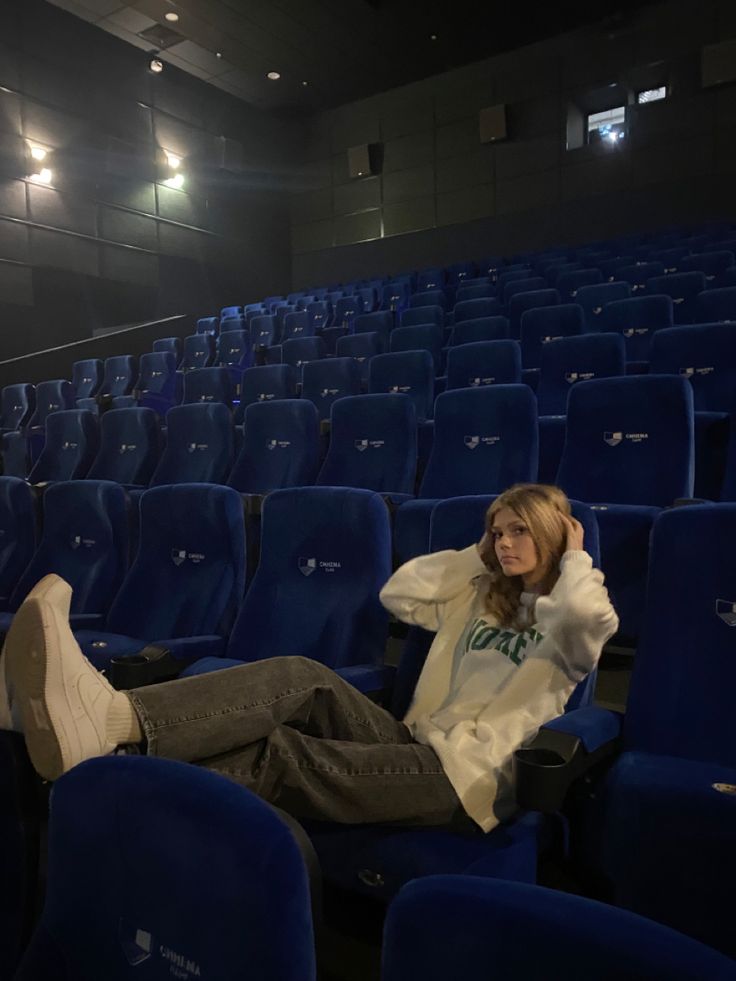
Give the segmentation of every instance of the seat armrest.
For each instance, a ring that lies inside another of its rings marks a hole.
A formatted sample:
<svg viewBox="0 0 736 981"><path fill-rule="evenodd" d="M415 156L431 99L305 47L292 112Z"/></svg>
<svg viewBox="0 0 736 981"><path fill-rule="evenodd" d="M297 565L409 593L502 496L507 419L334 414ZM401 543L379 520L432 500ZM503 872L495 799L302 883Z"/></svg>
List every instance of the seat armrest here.
<svg viewBox="0 0 736 981"><path fill-rule="evenodd" d="M72 613L69 617L70 627L74 630L101 628L103 627L105 618L103 614L99 613Z"/></svg>
<svg viewBox="0 0 736 981"><path fill-rule="evenodd" d="M110 683L117 689L128 690L176 678L186 667L203 658L211 656L220 657L225 653L226 638L215 635L194 636L196 637L158 640L149 644L133 655L112 657L107 672Z"/></svg>
<svg viewBox="0 0 736 981"><path fill-rule="evenodd" d="M671 506L673 508L695 505L713 503L707 499L703 498L679 498L674 500Z"/></svg>
<svg viewBox="0 0 736 981"><path fill-rule="evenodd" d="M375 694L380 695L392 688L397 668L391 665L353 665L335 669L335 673L365 695Z"/></svg>
<svg viewBox="0 0 736 981"><path fill-rule="evenodd" d="M572 711L543 726L529 743L516 751L513 757L513 775L517 803L524 809L552 813L560 810L571 786L575 780L618 752L620 746L622 717L616 712L592 706Z"/></svg>

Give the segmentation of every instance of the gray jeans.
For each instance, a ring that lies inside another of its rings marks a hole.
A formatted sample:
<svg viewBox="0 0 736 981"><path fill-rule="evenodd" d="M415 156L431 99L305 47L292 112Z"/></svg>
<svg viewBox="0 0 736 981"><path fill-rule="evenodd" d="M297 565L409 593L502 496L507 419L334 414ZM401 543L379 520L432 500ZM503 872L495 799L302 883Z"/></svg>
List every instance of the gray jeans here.
<svg viewBox="0 0 736 981"><path fill-rule="evenodd" d="M466 814L433 749L414 741L407 727L323 665L304 657L278 657L128 692L140 720L150 755L194 763L215 771L252 790L266 800L297 817L351 824L378 822L427 826L445 825L466 831L476 827Z"/></svg>

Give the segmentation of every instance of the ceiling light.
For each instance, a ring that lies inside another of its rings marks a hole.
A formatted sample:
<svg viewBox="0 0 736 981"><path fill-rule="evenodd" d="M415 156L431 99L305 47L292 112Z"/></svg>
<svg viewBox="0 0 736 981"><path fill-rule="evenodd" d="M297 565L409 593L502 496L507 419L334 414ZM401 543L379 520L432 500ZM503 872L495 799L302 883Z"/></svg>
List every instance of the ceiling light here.
<svg viewBox="0 0 736 981"><path fill-rule="evenodd" d="M438 38L439 37L435 34L431 34L430 36L430 40L432 41L436 41Z"/></svg>
<svg viewBox="0 0 736 981"><path fill-rule="evenodd" d="M162 61L157 57L152 57L149 63L149 69L152 73L156 74L160 74L164 69L164 65Z"/></svg>
<svg viewBox="0 0 736 981"><path fill-rule="evenodd" d="M39 146L31 145L30 150L31 157L36 160L40 161L44 160L47 155L47 150Z"/></svg>
<svg viewBox="0 0 736 981"><path fill-rule="evenodd" d="M307 87L309 84L309 82L307 80L303 80L301 84L302 84L303 87Z"/></svg>
<svg viewBox="0 0 736 981"><path fill-rule="evenodd" d="M218 51L218 52L215 53L217 58L222 58L222 53Z"/></svg>
<svg viewBox="0 0 736 981"><path fill-rule="evenodd" d="M179 21L179 15L173 11L169 11L164 15L166 20L173 23Z"/></svg>
<svg viewBox="0 0 736 981"><path fill-rule="evenodd" d="M271 71L267 73L267 75L268 79L272 80L276 80L280 79L281 76L279 72L275 71Z"/></svg>
<svg viewBox="0 0 736 981"><path fill-rule="evenodd" d="M43 168L40 172L30 176L30 180L36 183L46 184L50 184L52 179L52 171L48 168Z"/></svg>
<svg viewBox="0 0 736 981"><path fill-rule="evenodd" d="M177 169L181 163L181 158L177 155L168 151L164 151L165 153L168 165L173 169Z"/></svg>
<svg viewBox="0 0 736 981"><path fill-rule="evenodd" d="M184 184L184 178L183 174L179 173L174 176L163 181L164 185L171 188L177 189L181 189Z"/></svg>

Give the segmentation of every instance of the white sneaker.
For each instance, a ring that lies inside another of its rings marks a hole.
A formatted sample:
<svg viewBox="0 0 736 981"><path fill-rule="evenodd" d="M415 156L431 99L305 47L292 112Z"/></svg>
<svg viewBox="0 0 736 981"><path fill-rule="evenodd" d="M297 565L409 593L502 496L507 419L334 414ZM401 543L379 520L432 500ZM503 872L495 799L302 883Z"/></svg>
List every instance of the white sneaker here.
<svg viewBox="0 0 736 981"><path fill-rule="evenodd" d="M7 657L5 653L6 641L0 652L0 730L22 732L22 722L18 705L14 701L13 694L6 676ZM54 603L61 612L68 618L72 594L70 586L58 576L52 574L44 577L35 585L26 598L45 598Z"/></svg>
<svg viewBox="0 0 736 981"><path fill-rule="evenodd" d="M107 715L116 692L83 655L70 629L68 615L71 588L64 581L54 577L60 585L41 596L29 596L15 615L5 644L6 670L10 686L19 707L26 746L35 769L44 779L54 780L77 764L89 758L114 752L116 745L108 740L106 733Z"/></svg>

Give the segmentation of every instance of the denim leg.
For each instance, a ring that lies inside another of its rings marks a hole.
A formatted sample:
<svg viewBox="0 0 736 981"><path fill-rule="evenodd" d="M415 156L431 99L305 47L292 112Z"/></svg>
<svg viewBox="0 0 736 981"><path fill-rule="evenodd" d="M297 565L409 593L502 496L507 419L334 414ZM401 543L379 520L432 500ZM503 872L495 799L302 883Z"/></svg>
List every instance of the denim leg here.
<svg viewBox="0 0 736 981"><path fill-rule="evenodd" d="M432 747L412 742L407 744L361 743L315 737L281 724L266 737L240 750L199 761L201 765L233 780L298 818L351 824L382 823L431 826L457 824L459 829L472 826Z"/></svg>
<svg viewBox="0 0 736 981"><path fill-rule="evenodd" d="M245 748L266 738L278 727L285 724L310 736L364 743L410 744L413 740L407 727L319 662L304 657L278 657L127 692L140 720L149 754L186 762L194 762Z"/></svg>

